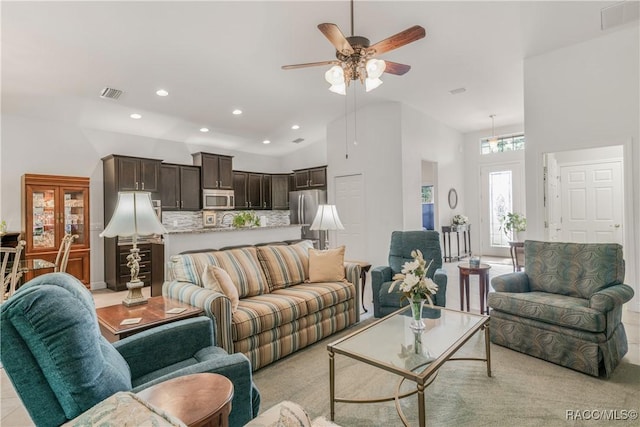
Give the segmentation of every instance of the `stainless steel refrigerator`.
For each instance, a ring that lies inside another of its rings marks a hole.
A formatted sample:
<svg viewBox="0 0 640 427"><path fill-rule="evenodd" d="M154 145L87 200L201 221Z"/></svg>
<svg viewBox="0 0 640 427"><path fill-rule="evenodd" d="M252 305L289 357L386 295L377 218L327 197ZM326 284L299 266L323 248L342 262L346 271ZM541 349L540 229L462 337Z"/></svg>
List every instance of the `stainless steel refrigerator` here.
<svg viewBox="0 0 640 427"><path fill-rule="evenodd" d="M315 217L319 205L327 203L326 190L302 190L289 192L290 220L291 224L307 224L302 227L301 234L301 238L306 239L314 240L314 246L318 248L324 248L325 242L325 236L324 232L319 230L313 231L309 229Z"/></svg>

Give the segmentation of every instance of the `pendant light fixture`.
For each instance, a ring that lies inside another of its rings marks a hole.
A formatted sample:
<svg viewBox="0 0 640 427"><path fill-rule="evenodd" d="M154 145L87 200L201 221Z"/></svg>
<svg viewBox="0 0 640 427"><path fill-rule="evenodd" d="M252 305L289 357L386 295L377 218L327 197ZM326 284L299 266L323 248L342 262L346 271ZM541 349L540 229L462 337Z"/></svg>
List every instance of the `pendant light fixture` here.
<svg viewBox="0 0 640 427"><path fill-rule="evenodd" d="M492 128L491 137L488 141L490 147L492 152L496 151L498 143L498 139L495 135L494 126L494 122L495 114L493 114L489 116L491 118L492 124Z"/></svg>

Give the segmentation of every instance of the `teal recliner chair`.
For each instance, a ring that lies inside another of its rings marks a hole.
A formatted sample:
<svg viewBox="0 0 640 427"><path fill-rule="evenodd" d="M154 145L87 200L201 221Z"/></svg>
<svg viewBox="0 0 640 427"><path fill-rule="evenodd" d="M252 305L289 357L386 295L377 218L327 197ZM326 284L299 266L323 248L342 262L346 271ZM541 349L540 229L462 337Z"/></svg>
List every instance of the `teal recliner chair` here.
<svg viewBox="0 0 640 427"><path fill-rule="evenodd" d="M58 426L76 417L91 407L119 391L138 391L168 379L194 373L211 372L227 376L234 384L234 394L229 422L229 426L242 426L256 416L259 410L260 396L252 381L252 372L249 360L242 354L227 354L223 349L216 347L212 321L206 316L172 323L145 331L113 344L101 336L92 296L76 278L65 273L52 273L37 277L20 288L1 308L1 357L4 368L35 424L39 426Z"/></svg>
<svg viewBox="0 0 640 427"><path fill-rule="evenodd" d="M621 321L623 304L633 298L634 292L630 286L623 284L625 272L622 248L619 244L590 244L532 241L524 241L525 271L493 277L491 284L495 291L488 294L488 305L491 309L491 342L594 376L610 376L613 371L627 351L628 347L624 326Z"/></svg>
<svg viewBox="0 0 640 427"><path fill-rule="evenodd" d="M433 261L426 275L438 285L438 291L433 299L434 305L444 307L446 303L446 297L447 277L446 272L442 267L442 256L438 231L419 230L421 231L392 231L389 254L389 266L378 266L371 270L374 311L374 317L379 318L385 316L408 304L407 300L396 286L393 292L389 293L389 288L393 282L393 276L401 272L403 264L408 261L412 261L411 253L414 249L418 249L422 252L426 262Z"/></svg>

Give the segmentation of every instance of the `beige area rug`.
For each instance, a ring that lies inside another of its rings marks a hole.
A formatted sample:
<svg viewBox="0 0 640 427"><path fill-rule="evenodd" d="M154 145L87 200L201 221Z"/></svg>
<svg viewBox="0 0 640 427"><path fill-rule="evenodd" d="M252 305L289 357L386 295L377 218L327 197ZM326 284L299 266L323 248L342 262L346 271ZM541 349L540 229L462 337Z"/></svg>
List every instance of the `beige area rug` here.
<svg viewBox="0 0 640 427"><path fill-rule="evenodd" d="M569 421L567 412L589 411L577 415L598 416L600 410L618 410L609 414L619 417L625 416L623 410L640 410L640 366L622 361L610 379L596 378L495 345L491 345L492 377L487 377L485 363L469 361L450 361L441 368L436 379L426 390L427 426L495 426L638 425L636 421ZM313 417L322 416L329 418L329 365L326 345L346 333L341 332L254 373L254 379L262 395L261 412L283 400L289 400L301 404ZM381 370L342 356L336 355L336 395L340 397L367 398L393 394L399 378ZM370 404L337 403L335 422L343 426L402 426L393 402ZM478 334L460 350L460 355L483 357L483 334ZM402 400L402 409L413 427L417 424L417 396L413 395ZM405 382L403 390L414 389L413 383ZM347 333L357 330L357 326L351 328Z"/></svg>

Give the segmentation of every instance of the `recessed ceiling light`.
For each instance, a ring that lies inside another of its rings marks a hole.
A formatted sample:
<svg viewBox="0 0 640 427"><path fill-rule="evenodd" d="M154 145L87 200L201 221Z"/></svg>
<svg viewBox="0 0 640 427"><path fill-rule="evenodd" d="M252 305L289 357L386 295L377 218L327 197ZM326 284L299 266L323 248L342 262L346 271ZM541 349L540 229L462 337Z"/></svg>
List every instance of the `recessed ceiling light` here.
<svg viewBox="0 0 640 427"><path fill-rule="evenodd" d="M291 129L296 130L300 129L300 126L296 124L295 124L291 126Z"/></svg>
<svg viewBox="0 0 640 427"><path fill-rule="evenodd" d="M264 139L263 144L269 144L272 142L269 140L265 140Z"/></svg>
<svg viewBox="0 0 640 427"><path fill-rule="evenodd" d="M201 129L200 127L200 132L207 133L205 132L209 132L209 128L203 127Z"/></svg>
<svg viewBox="0 0 640 427"><path fill-rule="evenodd" d="M163 97L168 96L169 92L163 89L160 89L156 91L156 93L157 95Z"/></svg>
<svg viewBox="0 0 640 427"><path fill-rule="evenodd" d="M236 110L233 110L232 114L235 115L241 115L243 113L242 110L238 109L234 109Z"/></svg>
<svg viewBox="0 0 640 427"><path fill-rule="evenodd" d="M134 113L130 115L130 118L135 119L141 119L142 117L142 115L137 113Z"/></svg>

